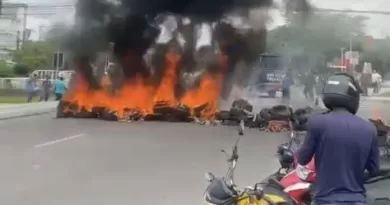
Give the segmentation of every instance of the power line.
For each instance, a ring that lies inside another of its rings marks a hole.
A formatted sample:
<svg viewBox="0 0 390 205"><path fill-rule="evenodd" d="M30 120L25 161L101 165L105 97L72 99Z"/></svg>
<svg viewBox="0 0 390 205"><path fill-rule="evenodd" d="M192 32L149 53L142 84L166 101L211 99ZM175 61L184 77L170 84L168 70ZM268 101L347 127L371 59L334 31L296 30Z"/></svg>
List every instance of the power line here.
<svg viewBox="0 0 390 205"><path fill-rule="evenodd" d="M38 5L28 5L27 8L28 10L33 9L27 13L26 15L56 15L58 12L60 8L62 11L70 9L75 9L75 5L68 5L70 4L62 5L54 5L44 4L40 5L36 4ZM363 10L341 9L336 9L318 8L314 8L313 10L314 12L333 13L345 13L366 14L386 15L390 15L390 11L370 10ZM17 6L17 4L9 4L5 3L2 5L2 9L19 7ZM7 16L6 11L3 11L3 12L0 16Z"/></svg>
<svg viewBox="0 0 390 205"><path fill-rule="evenodd" d="M42 12L30 13L26 13L27 16L36 15L50 15L63 14L65 12L70 13L68 12L73 12L71 11L59 11L57 12ZM0 14L0 17L10 17L15 16L17 15L4 13L2 14Z"/></svg>
<svg viewBox="0 0 390 205"><path fill-rule="evenodd" d="M2 8L11 8L22 7L22 5L26 5L27 8L73 8L76 6L74 5L67 4L61 5L57 5L43 4L39 5L41 4L32 5L26 4L3 3Z"/></svg>
<svg viewBox="0 0 390 205"><path fill-rule="evenodd" d="M5 1L7 2L3 2L2 8L9 8L20 7L16 5L26 5L28 9L29 8L52 9L55 8L75 8L75 4L64 4L60 5L52 4L24 4L12 3ZM377 14L390 15L390 11L370 10L362 10L344 9L340 9L322 8L314 8L313 10L316 12L328 12L347 13L354 13L373 14Z"/></svg>
<svg viewBox="0 0 390 205"><path fill-rule="evenodd" d="M386 15L390 15L390 11L386 11L370 10L361 10L343 9L333 9L317 8L312 9L316 12L325 12L342 13L349 13L366 14L375 14Z"/></svg>

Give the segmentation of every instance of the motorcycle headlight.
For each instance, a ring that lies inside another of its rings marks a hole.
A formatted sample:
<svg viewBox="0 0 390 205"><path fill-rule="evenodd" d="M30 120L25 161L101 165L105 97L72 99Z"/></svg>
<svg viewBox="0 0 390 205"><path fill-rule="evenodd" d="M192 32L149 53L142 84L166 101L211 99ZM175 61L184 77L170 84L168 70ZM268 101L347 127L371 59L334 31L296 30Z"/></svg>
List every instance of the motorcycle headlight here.
<svg viewBox="0 0 390 205"><path fill-rule="evenodd" d="M311 171L306 168L306 167L301 165L297 165L296 172L296 173L299 178L303 180L307 180L307 178L308 178Z"/></svg>

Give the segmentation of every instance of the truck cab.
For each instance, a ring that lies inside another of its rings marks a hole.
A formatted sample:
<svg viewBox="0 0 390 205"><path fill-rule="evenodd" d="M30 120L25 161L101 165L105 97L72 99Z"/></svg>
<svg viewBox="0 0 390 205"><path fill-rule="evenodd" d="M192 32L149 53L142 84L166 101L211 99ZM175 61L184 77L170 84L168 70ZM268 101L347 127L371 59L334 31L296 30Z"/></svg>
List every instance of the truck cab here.
<svg viewBox="0 0 390 205"><path fill-rule="evenodd" d="M270 97L276 97L276 92L281 91L282 87L282 83L285 72L284 67L282 64L282 57L275 55L262 55L259 61L254 65L253 70L253 74L252 79L250 83L251 89L253 92L260 93L266 93Z"/></svg>

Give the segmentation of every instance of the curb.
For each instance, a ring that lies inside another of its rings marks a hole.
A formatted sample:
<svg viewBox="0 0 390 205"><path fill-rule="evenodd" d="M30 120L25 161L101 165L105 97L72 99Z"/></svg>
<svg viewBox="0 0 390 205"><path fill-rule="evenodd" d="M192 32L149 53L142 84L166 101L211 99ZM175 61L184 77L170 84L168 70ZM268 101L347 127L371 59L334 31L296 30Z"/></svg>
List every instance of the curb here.
<svg viewBox="0 0 390 205"><path fill-rule="evenodd" d="M42 115L55 112L57 109L57 105L51 105L53 106L45 107L32 107L25 109L12 108L11 110L3 112L0 113L0 121L3 120L13 119L18 118L28 117L33 116Z"/></svg>

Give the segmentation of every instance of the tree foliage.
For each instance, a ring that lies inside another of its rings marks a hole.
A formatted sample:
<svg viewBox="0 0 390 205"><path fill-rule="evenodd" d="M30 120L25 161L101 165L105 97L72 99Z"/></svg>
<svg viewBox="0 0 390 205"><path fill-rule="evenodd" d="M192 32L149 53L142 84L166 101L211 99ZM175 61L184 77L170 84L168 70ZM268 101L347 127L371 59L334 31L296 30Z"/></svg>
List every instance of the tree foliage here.
<svg viewBox="0 0 390 205"><path fill-rule="evenodd" d="M26 41L19 50L15 50L12 54L11 53L13 61L17 64L26 66L30 71L31 71L45 67L49 65L51 65L53 52L53 47L51 43L46 41Z"/></svg>
<svg viewBox="0 0 390 205"><path fill-rule="evenodd" d="M269 34L267 48L269 52L283 55L288 57L293 66L298 67L305 67L308 69L319 68L335 58L340 58L341 52L340 48L344 48L348 51L351 39L353 50L359 51L362 57L361 60L372 62L375 67L380 67L384 65L383 60L390 58L390 45L389 40L383 40L379 42L368 41L364 31L366 18L359 16L351 16L343 14L319 13L315 13L303 22L293 17L287 18L287 24L272 30Z"/></svg>
<svg viewBox="0 0 390 205"><path fill-rule="evenodd" d="M26 65L20 64L15 64L12 69L14 74L20 76L26 76L28 75L30 71L28 67Z"/></svg>
<svg viewBox="0 0 390 205"><path fill-rule="evenodd" d="M4 60L0 60L0 77L13 77L15 76L12 69L12 66L9 64Z"/></svg>

